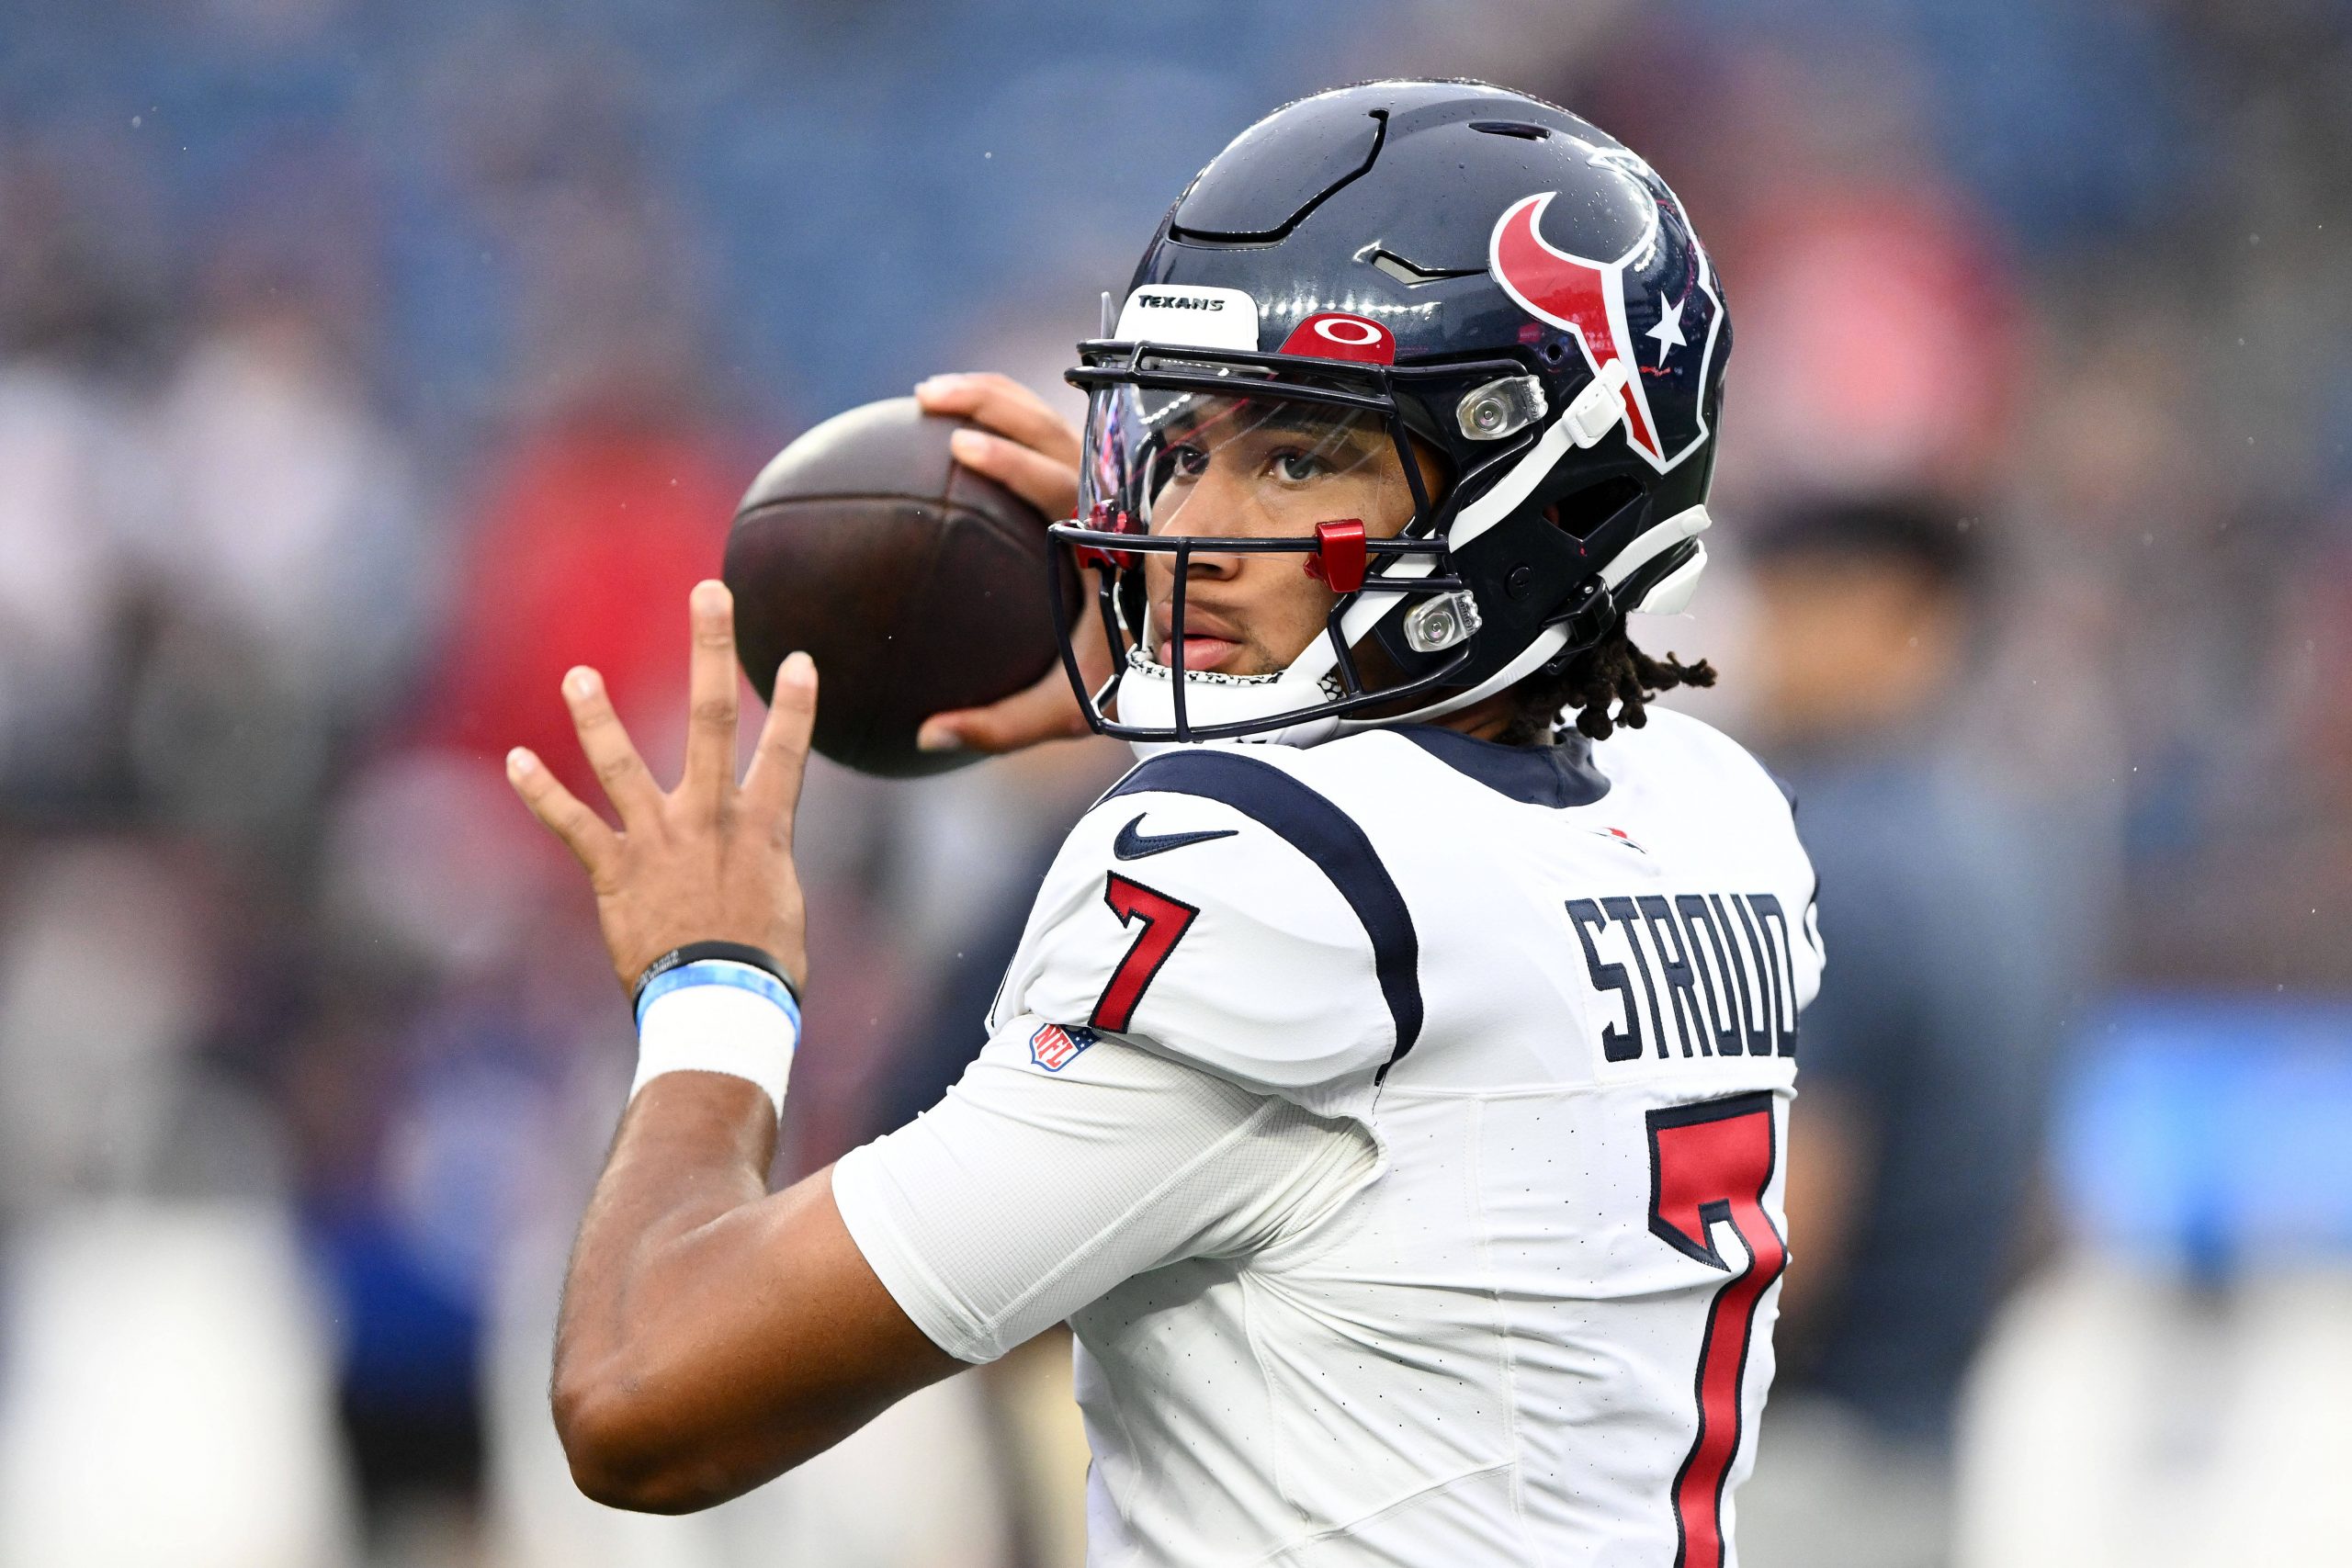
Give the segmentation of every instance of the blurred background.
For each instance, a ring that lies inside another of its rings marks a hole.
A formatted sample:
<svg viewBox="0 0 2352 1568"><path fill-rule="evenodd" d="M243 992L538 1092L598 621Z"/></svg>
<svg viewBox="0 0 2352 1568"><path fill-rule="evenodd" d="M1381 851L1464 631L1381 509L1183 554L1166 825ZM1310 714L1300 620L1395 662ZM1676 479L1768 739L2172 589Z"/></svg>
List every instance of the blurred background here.
<svg viewBox="0 0 2352 1568"><path fill-rule="evenodd" d="M2352 6L2344 0L1662 0L956 5L799 0L17 0L0 15L0 1562L59 1568L513 1568L800 1562L1046 1567L1077 1562L1082 1453L1057 1343L933 1390L802 1472L711 1515L669 1521L607 1513L570 1491L543 1405L560 1257L626 1088L632 1038L575 874L507 793L497 760L514 742L573 757L556 678L594 661L660 771L681 732L686 585L715 570L732 502L763 459L808 423L944 368L1003 368L1047 390L1182 183L1238 130L1291 96L1374 74L1479 74L1564 102L1636 146L1681 192L1725 277L1736 323L1710 592L1642 640L1718 663L1722 686L1690 701L1791 779L1821 870L1831 986L1805 1026L1781 1375L1740 1528L1749 1563L2171 1565L2341 1561L2352 1504ZM958 1070L1046 854L1124 754L1089 741L907 785L823 771L807 804L817 971L782 1165L801 1172L921 1110Z"/></svg>

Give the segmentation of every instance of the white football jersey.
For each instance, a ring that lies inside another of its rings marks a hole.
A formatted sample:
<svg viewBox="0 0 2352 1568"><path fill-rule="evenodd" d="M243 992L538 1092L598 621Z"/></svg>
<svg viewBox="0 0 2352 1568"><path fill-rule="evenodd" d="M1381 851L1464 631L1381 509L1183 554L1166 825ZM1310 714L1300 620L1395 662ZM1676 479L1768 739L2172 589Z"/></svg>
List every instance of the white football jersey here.
<svg viewBox="0 0 2352 1568"><path fill-rule="evenodd" d="M1747 1471L1772 1363L1770 1331L1785 1260L1782 1155L1800 1012L1820 978L1811 870L1777 784L1740 747L1690 717L1654 708L1648 727L1589 748L1510 749L1429 727L1369 732L1309 748L1217 744L1170 750L1138 765L1075 827L1045 883L991 1017L1001 1073L1056 1074L1090 1041L1108 1035L1280 1108L1268 1137L1340 1124L1377 1156L1327 1160L1294 1183L1333 1187L1178 1248L1069 1307L1091 1445L1091 1560L1096 1563L1547 1562L1714 1568L1731 1562L1732 1491ZM920 1261L891 1234L879 1158L860 1150L835 1177L845 1217L902 1302L949 1264ZM958 1331L947 1308L910 1308L944 1343Z"/></svg>

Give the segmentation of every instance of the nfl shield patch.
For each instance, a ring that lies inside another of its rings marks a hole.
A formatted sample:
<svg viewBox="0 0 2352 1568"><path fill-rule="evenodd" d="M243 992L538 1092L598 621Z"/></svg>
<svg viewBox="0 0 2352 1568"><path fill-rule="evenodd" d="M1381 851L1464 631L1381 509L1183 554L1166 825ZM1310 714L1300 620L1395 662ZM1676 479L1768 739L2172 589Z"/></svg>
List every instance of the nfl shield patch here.
<svg viewBox="0 0 2352 1568"><path fill-rule="evenodd" d="M1033 1062L1050 1072L1058 1072L1096 1040L1095 1032L1084 1027L1046 1023L1032 1034L1030 1047Z"/></svg>

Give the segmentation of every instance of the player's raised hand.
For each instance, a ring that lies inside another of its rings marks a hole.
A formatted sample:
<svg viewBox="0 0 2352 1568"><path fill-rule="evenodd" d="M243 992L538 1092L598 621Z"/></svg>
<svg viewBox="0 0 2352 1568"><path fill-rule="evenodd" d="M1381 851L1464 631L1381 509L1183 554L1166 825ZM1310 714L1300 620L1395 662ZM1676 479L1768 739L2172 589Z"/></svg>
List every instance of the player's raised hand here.
<svg viewBox="0 0 2352 1568"><path fill-rule="evenodd" d="M951 438L951 450L957 463L1001 483L1041 511L1051 521L1073 516L1079 493L1080 434L1035 391L1004 375L982 372L938 375L918 384L913 394L925 412L966 418L983 428L957 431Z"/></svg>
<svg viewBox="0 0 2352 1568"><path fill-rule="evenodd" d="M927 412L967 418L983 429L957 431L950 441L956 462L1007 487L1053 520L1071 517L1077 506L1081 444L1079 433L1032 389L999 373L938 375L916 386L915 398ZM967 749L993 753L1012 750L1044 740L1085 735L1089 728L1064 671L1057 666L1030 688L987 706L942 712L926 719L917 741L926 750ZM1081 668L1091 686L1098 687L1110 675L1108 649L1091 637L1080 640Z"/></svg>
<svg viewBox="0 0 2352 1568"><path fill-rule="evenodd" d="M683 775L676 788L663 793L635 750L596 671L581 666L564 676L563 694L585 753L621 822L617 831L566 788L529 750L517 748L507 755L507 777L534 814L562 840L588 871L614 969L625 988L632 987L648 964L673 949L702 941L750 943L775 956L797 984L806 984L805 905L791 855L793 827L815 713L818 674L805 652L784 660L752 764L739 785L734 766L740 690L729 592L722 583L707 580L693 590L689 731Z"/></svg>

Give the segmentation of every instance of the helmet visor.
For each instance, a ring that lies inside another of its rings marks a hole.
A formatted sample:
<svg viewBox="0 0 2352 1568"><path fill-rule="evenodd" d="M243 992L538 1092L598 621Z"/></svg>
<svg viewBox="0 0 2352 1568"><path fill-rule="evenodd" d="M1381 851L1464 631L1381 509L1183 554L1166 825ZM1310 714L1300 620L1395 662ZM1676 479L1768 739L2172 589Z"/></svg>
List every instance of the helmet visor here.
<svg viewBox="0 0 2352 1568"><path fill-rule="evenodd" d="M1125 528L1160 536L1290 538L1306 547L1319 522L1359 519L1375 538L1413 533L1426 512L1427 486L1413 470L1414 454L1378 411L1298 398L1272 385L1232 392L1130 384L1102 386L1091 394L1080 515L1099 525L1125 516Z"/></svg>

